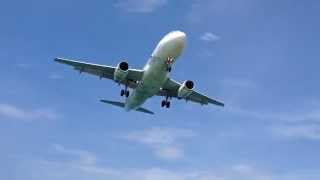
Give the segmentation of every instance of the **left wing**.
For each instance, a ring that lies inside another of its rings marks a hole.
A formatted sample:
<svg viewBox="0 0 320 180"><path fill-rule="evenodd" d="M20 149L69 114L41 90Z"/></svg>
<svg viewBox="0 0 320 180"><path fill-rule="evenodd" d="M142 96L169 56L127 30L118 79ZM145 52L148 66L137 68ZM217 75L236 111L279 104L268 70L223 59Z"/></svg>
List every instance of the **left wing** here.
<svg viewBox="0 0 320 180"><path fill-rule="evenodd" d="M72 60L70 60L62 58L55 58L56 62L72 66L76 70L77 70L81 73L83 72L94 75L98 76L101 78L105 78L113 80L114 78L114 74L116 67L90 63ZM141 80L143 75L143 70L132 69L128 69L128 74L123 82L119 82L125 85L125 83L131 88L135 88L136 84L136 82Z"/></svg>
<svg viewBox="0 0 320 180"><path fill-rule="evenodd" d="M190 90L192 91L190 95L184 99L188 101L192 101L203 105L212 104L220 106L224 106L224 103L221 102L217 100L215 100L209 97L194 90ZM168 79L168 80L159 92L158 95L162 96L175 97L179 99L181 99L182 98L178 97L178 90L182 84L175 81L171 79Z"/></svg>

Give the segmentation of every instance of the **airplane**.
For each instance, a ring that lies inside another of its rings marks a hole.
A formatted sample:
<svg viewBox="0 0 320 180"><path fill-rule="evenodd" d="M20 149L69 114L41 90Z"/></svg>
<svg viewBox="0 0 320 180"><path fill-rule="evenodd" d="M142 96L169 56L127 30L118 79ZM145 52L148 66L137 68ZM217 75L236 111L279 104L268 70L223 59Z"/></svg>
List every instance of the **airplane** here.
<svg viewBox="0 0 320 180"><path fill-rule="evenodd" d="M71 60L63 58L55 58L56 62L72 66L76 70L97 76L101 79L104 78L114 80L116 83L124 85L124 89L121 89L120 95L126 97L124 102L106 100L102 99L101 102L116 106L123 108L127 111L134 110L149 114L155 114L151 111L142 107L141 107L147 99L153 96L161 96L165 98L161 102L161 107L170 108L170 101L172 98L183 99L187 101L190 101L204 105L212 104L223 107L224 103L209 97L194 90L194 82L190 80L186 80L182 84L170 78L169 75L172 69L173 65L181 54L186 44L186 34L181 31L172 31L164 36L157 45L143 69L130 69L128 62L124 61L120 62L116 67ZM133 89L130 94L129 89Z"/></svg>

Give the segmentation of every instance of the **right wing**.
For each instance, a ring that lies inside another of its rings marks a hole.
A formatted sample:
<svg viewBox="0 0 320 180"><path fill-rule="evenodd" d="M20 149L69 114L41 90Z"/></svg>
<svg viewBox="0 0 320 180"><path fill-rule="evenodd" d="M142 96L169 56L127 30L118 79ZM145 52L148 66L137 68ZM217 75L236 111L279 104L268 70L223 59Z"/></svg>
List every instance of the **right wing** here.
<svg viewBox="0 0 320 180"><path fill-rule="evenodd" d="M185 100L195 102L203 105L212 104L219 106L224 106L224 103L221 102L217 100L215 100L209 97L194 90L190 90L192 91L190 95L189 96L184 98ZM175 97L179 99L183 99L179 97L178 96L178 90L182 84L175 81L171 79L167 79L169 80L164 84L163 88L159 91L158 95L161 96Z"/></svg>
<svg viewBox="0 0 320 180"><path fill-rule="evenodd" d="M83 72L94 75L98 76L101 78L105 78L113 80L114 78L114 72L116 68L117 67L103 65L95 64L84 62L72 60L70 60L62 58L55 58L56 62L72 66L76 70L77 70L81 73ZM137 81L141 81L143 74L143 70L132 69L128 69L128 75L127 75L125 80L119 83L126 84L131 88L135 88L137 85Z"/></svg>

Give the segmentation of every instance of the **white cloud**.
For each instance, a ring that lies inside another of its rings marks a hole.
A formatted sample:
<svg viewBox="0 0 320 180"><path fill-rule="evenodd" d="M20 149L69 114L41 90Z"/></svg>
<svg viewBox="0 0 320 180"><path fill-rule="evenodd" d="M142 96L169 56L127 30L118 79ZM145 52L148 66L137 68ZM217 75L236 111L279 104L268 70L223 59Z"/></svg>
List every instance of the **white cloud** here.
<svg viewBox="0 0 320 180"><path fill-rule="evenodd" d="M23 109L19 107L8 104L0 104L0 117L5 118L11 119L26 120L49 119L48 120L56 119L57 117L57 115L53 110L49 109L41 109L29 110Z"/></svg>
<svg viewBox="0 0 320 180"><path fill-rule="evenodd" d="M211 42L216 41L220 39L220 37L210 32L205 32L200 38L200 40L207 42Z"/></svg>
<svg viewBox="0 0 320 180"><path fill-rule="evenodd" d="M161 158L168 159L175 159L182 158L184 154L180 140L182 139L189 138L195 136L195 133L192 131L183 129L165 128L152 128L142 131L134 132L130 133L125 136L125 139L136 142L141 143L148 146L153 150L155 155Z"/></svg>
<svg viewBox="0 0 320 180"><path fill-rule="evenodd" d="M115 5L115 6L124 10L128 12L147 13L153 12L156 9L167 4L167 0L118 0L118 1Z"/></svg>

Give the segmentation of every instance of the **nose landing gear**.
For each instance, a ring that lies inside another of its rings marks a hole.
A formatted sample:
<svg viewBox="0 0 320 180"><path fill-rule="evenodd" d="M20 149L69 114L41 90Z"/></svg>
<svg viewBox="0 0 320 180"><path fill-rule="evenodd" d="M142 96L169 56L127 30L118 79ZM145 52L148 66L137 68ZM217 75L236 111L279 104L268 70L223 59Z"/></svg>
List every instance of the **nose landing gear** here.
<svg viewBox="0 0 320 180"><path fill-rule="evenodd" d="M169 57L165 60L165 64L167 65L167 71L170 72L171 72L171 68L172 70L171 66L173 64L174 60L174 58L173 57Z"/></svg>

